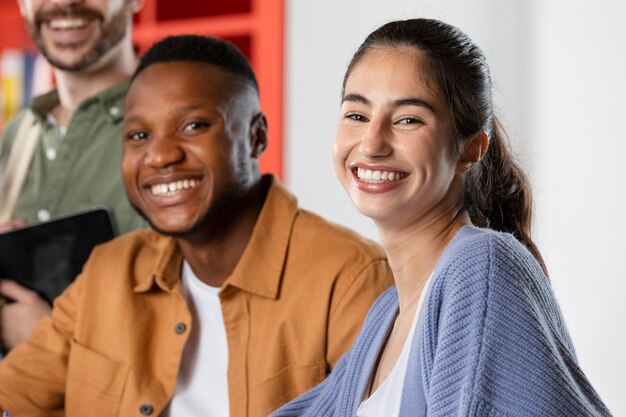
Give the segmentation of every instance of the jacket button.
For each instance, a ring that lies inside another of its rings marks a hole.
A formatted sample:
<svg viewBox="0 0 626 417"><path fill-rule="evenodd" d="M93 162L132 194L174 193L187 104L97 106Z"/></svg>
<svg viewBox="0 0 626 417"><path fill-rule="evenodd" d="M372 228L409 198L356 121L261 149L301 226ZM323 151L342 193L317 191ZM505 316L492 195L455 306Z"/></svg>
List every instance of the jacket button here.
<svg viewBox="0 0 626 417"><path fill-rule="evenodd" d="M153 413L153 407L149 404L142 404L139 409L139 411L143 416L147 416Z"/></svg>
<svg viewBox="0 0 626 417"><path fill-rule="evenodd" d="M185 332L186 328L186 327L185 323L181 322L175 326L175 331L177 334L181 334Z"/></svg>

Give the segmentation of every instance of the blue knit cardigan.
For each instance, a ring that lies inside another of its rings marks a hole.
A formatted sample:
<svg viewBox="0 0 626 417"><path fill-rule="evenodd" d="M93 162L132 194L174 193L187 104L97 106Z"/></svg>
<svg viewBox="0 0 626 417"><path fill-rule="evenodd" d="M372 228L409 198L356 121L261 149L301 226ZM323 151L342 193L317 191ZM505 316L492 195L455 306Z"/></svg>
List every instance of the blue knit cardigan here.
<svg viewBox="0 0 626 417"><path fill-rule="evenodd" d="M429 290L419 316L411 348L401 403L400 416L477 416L484 417L509 416L611 416L579 367L571 340L549 283L536 261L523 245L510 235L466 225L457 235L443 253L434 272ZM342 357L329 377L314 389L295 399L274 413L272 417L319 416L354 417L381 352L398 312L398 297L394 286L380 296L371 308L360 333L351 349Z"/></svg>

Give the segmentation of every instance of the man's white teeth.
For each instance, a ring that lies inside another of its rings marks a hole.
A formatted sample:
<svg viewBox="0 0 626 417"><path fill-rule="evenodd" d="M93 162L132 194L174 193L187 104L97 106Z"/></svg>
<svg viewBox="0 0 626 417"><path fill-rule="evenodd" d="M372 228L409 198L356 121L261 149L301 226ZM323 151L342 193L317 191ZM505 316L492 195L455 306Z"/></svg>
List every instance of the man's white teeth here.
<svg viewBox="0 0 626 417"><path fill-rule="evenodd" d="M369 170L361 168L357 168L357 176L361 179L370 182L376 182L395 181L400 180L407 177L408 173L392 171Z"/></svg>
<svg viewBox="0 0 626 417"><path fill-rule="evenodd" d="M81 28L87 25L88 22L85 18L59 18L51 20L49 24L52 29L72 29Z"/></svg>
<svg viewBox="0 0 626 417"><path fill-rule="evenodd" d="M194 188L198 183L198 181L194 179L185 179L168 183L158 184L151 186L151 191L153 195L157 196L167 194L172 194L182 190L187 189Z"/></svg>

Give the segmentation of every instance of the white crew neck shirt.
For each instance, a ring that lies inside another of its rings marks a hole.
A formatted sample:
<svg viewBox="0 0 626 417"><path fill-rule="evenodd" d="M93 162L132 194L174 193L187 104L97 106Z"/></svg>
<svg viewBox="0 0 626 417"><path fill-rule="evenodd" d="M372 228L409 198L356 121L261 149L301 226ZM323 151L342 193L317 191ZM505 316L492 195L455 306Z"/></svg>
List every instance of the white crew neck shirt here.
<svg viewBox="0 0 626 417"><path fill-rule="evenodd" d="M398 417L399 415L404 384L408 361L416 326L420 312L423 306L424 299L429 287L432 276L432 273L423 287L412 322L411 327L404 344L401 352L391 372L378 388L366 399L362 401L357 411L357 417L378 417L382 416L391 417Z"/></svg>
<svg viewBox="0 0 626 417"><path fill-rule="evenodd" d="M192 316L193 323L190 335L184 350L173 398L161 414L162 417L198 416L209 417L229 417L228 381L227 377L228 367L228 349L227 338L219 296L220 288L210 286L201 281L193 272L188 263L184 260L182 268L181 280L185 297Z"/></svg>

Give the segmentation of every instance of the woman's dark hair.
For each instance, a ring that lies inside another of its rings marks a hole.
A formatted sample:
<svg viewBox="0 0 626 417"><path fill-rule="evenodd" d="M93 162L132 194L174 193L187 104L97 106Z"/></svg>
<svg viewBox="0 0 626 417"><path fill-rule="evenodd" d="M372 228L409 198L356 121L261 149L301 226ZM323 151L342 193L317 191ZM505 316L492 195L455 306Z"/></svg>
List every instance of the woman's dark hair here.
<svg viewBox="0 0 626 417"><path fill-rule="evenodd" d="M465 147L465 141L481 131L486 131L489 137L489 147L483 159L467 174L465 187L464 206L473 224L512 234L525 244L547 274L543 258L531 238L532 198L529 182L511 154L506 136L493 113L492 87L489 69L482 51L467 35L455 27L434 19L411 19L387 23L370 34L355 53L347 69L343 83L344 91L348 76L368 50L375 48L410 48L418 51L424 59L424 67L447 102L452 116L454 132L454 149L461 154Z"/></svg>

